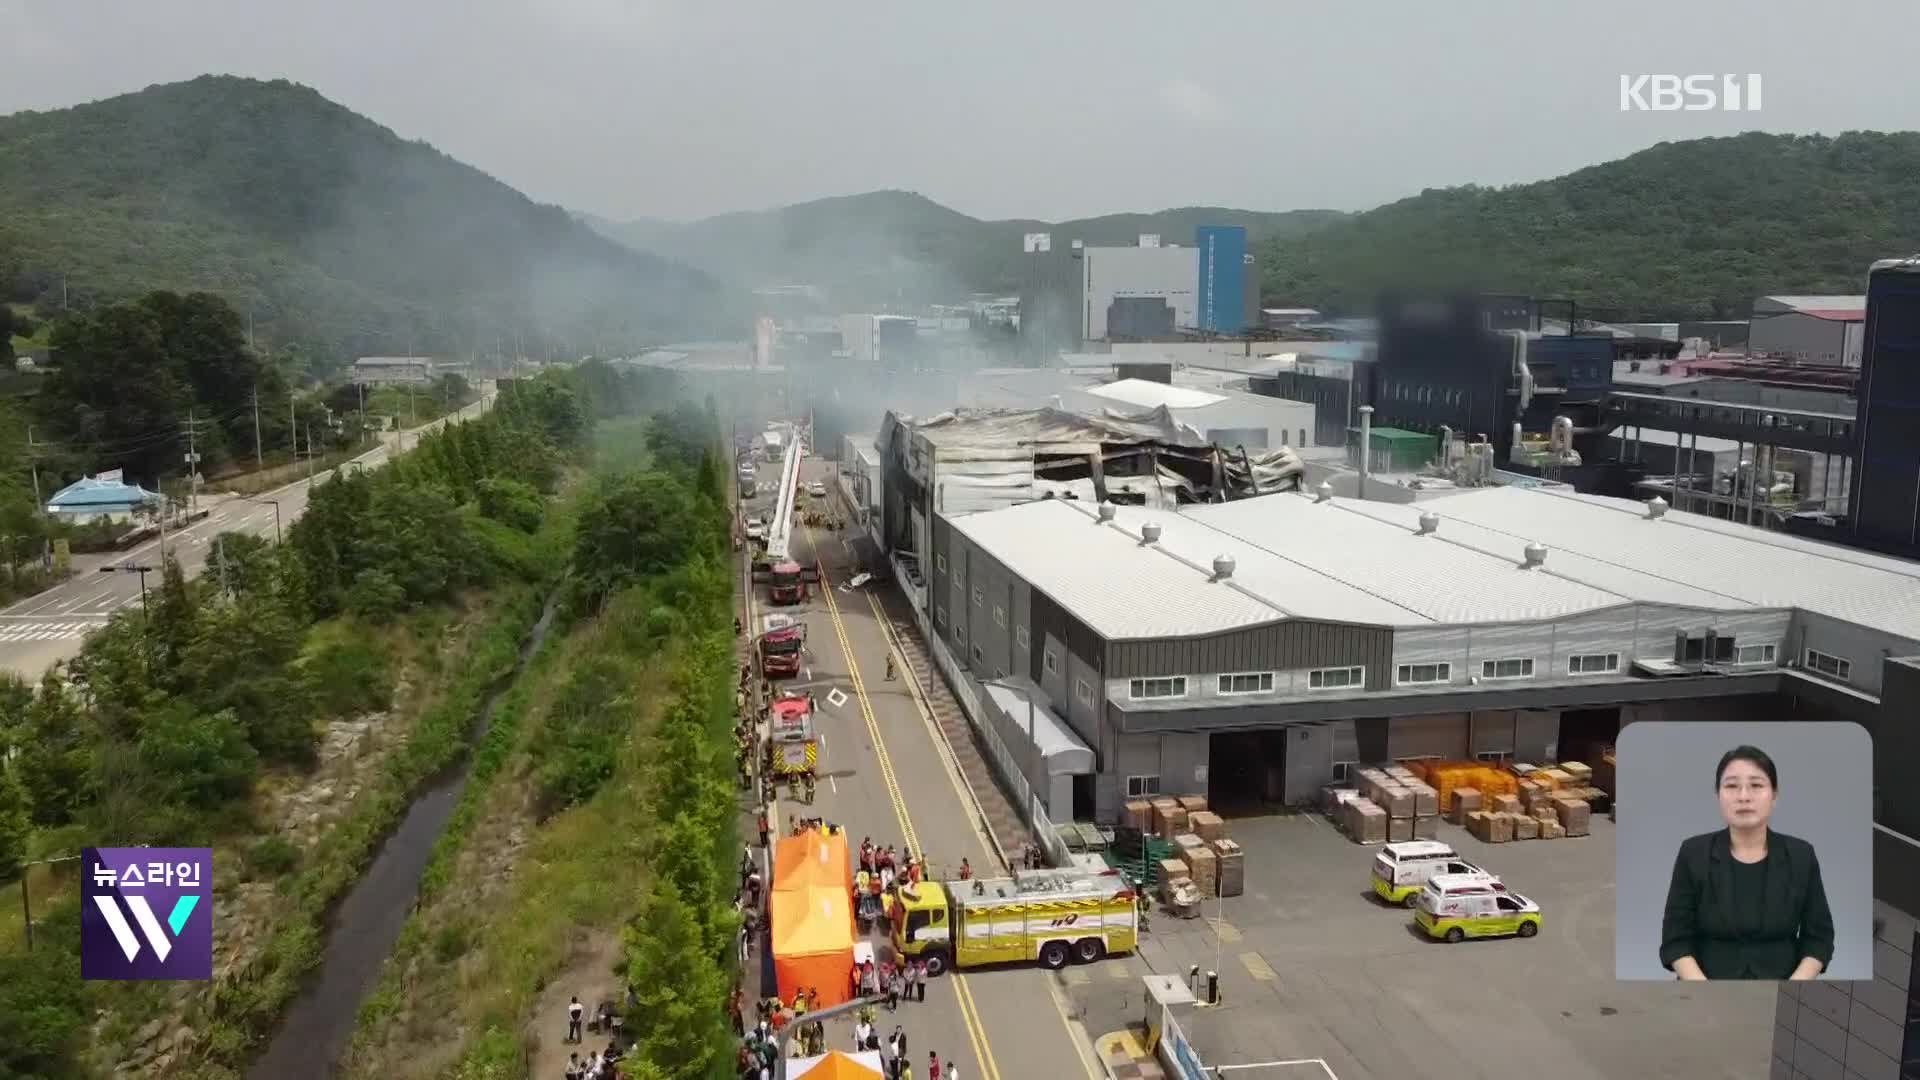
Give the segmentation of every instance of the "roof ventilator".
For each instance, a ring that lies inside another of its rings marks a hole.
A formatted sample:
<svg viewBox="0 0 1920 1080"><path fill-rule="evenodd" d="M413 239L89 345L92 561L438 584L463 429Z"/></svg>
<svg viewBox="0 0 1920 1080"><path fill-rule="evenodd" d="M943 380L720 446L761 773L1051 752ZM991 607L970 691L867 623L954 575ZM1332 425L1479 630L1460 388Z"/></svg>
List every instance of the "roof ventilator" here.
<svg viewBox="0 0 1920 1080"><path fill-rule="evenodd" d="M1329 501L1333 498L1334 489L1329 481L1324 480L1315 488L1316 496L1315 501L1321 503Z"/></svg>
<svg viewBox="0 0 1920 1080"><path fill-rule="evenodd" d="M1216 555L1213 561L1213 576L1212 580L1216 582L1231 578L1236 566L1235 560L1230 555Z"/></svg>
<svg viewBox="0 0 1920 1080"><path fill-rule="evenodd" d="M1535 541L1526 545L1523 554L1524 561L1522 565L1523 569L1536 569L1544 565L1549 550L1545 545Z"/></svg>
<svg viewBox="0 0 1920 1080"><path fill-rule="evenodd" d="M1148 522L1141 525L1141 545L1150 545L1158 542L1161 535L1161 525L1156 522Z"/></svg>
<svg viewBox="0 0 1920 1080"><path fill-rule="evenodd" d="M1658 496L1654 496L1646 502L1646 515L1649 520L1656 520L1664 517L1669 505L1664 499Z"/></svg>
<svg viewBox="0 0 1920 1080"><path fill-rule="evenodd" d="M1113 521L1117 512L1115 506L1109 502L1101 502L1098 507L1096 523L1105 523Z"/></svg>
<svg viewBox="0 0 1920 1080"><path fill-rule="evenodd" d="M1420 513L1418 520L1419 535L1429 535L1436 532L1440 522L1439 516L1431 511Z"/></svg>

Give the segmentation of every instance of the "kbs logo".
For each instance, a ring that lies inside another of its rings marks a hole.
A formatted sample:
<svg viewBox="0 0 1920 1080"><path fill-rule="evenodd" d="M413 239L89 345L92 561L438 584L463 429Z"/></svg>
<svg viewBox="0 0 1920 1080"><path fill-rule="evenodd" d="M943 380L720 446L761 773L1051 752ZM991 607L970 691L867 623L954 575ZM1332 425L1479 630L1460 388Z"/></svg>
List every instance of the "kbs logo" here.
<svg viewBox="0 0 1920 1080"><path fill-rule="evenodd" d="M85 848L84 862L81 953L83 980L208 980L212 971L212 914L205 886L210 877L211 849L161 848Z"/></svg>
<svg viewBox="0 0 1920 1080"><path fill-rule="evenodd" d="M1763 83L1760 74L1734 75L1621 74L1619 78L1620 111L1736 111L1759 112L1762 106Z"/></svg>

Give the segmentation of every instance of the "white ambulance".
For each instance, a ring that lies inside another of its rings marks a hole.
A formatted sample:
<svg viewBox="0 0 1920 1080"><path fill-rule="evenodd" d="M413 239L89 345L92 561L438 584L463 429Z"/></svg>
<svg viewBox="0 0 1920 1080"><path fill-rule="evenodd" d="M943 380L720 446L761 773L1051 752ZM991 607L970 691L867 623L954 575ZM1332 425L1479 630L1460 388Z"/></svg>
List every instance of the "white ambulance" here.
<svg viewBox="0 0 1920 1080"><path fill-rule="evenodd" d="M1477 876L1495 884L1499 878L1462 857L1447 844L1432 839L1385 844L1373 862L1371 880L1373 891L1387 903L1414 907L1421 891L1435 874Z"/></svg>

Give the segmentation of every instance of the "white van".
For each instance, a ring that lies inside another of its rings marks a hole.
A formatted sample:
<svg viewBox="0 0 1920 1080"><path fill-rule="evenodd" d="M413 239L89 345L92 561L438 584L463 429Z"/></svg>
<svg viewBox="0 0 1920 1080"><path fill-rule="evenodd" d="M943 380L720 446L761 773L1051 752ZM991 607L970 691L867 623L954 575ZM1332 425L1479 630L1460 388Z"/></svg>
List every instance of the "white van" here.
<svg viewBox="0 0 1920 1080"><path fill-rule="evenodd" d="M1447 844L1432 839L1385 844L1373 862L1371 881L1374 892L1386 902L1413 907L1423 887L1435 874L1475 875L1495 883L1498 878L1463 858Z"/></svg>
<svg viewBox="0 0 1920 1080"><path fill-rule="evenodd" d="M1542 921L1542 911L1537 903L1507 889L1497 881L1478 877L1440 874L1434 876L1415 899L1415 922L1431 937L1457 943L1469 937L1518 936L1526 939L1538 935Z"/></svg>

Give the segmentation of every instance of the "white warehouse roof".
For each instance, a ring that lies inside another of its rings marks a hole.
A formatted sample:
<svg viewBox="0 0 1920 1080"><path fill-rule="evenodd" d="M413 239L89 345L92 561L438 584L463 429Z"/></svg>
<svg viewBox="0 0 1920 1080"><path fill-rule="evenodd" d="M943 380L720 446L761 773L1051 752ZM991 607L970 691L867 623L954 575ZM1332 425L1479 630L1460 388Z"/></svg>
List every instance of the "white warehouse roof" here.
<svg viewBox="0 0 1920 1080"><path fill-rule="evenodd" d="M1300 492L1192 507L1174 515L1123 505L1111 523L1099 524L1093 505L1064 501L1036 502L948 519L950 526L1110 640L1209 635L1290 617L1389 626L1503 623L1541 620L1640 602L1710 610L1803 609L1920 642L1920 565L1687 514L1651 519L1640 502L1537 489L1504 487L1472 490L1409 505L1341 499L1321 503ZM1236 562L1229 584L1212 580L1213 559L1223 554ZM1535 541L1548 548L1543 567L1524 569L1524 549ZM1141 543L1141 525L1151 522L1162 528L1157 544ZM1436 532L1419 535L1421 514L1437 515Z"/></svg>
<svg viewBox="0 0 1920 1080"><path fill-rule="evenodd" d="M1228 400L1225 396L1189 387L1177 386L1144 379L1130 378L1087 388L1086 393L1099 397L1149 410L1163 406L1172 409L1202 408Z"/></svg>

